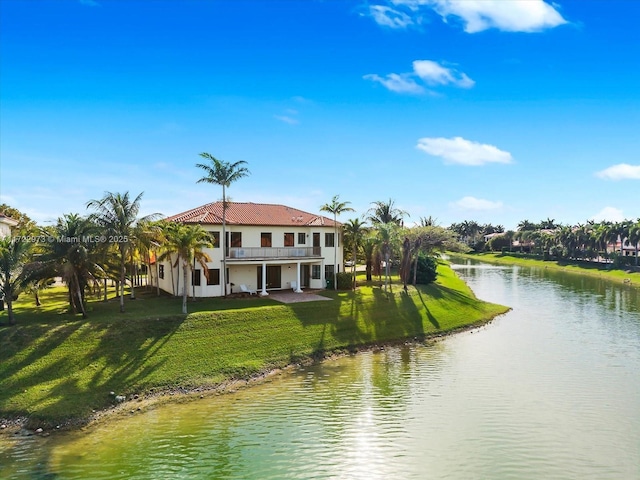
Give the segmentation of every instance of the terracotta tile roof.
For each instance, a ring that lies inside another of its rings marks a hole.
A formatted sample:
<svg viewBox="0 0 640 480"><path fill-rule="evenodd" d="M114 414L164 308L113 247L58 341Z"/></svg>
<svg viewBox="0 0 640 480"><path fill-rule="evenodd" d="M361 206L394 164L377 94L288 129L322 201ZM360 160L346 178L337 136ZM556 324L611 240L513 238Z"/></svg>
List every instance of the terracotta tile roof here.
<svg viewBox="0 0 640 480"><path fill-rule="evenodd" d="M7 224L11 226L16 226L20 223L18 221L10 217L5 216L5 215L0 213L0 222L3 223Z"/></svg>
<svg viewBox="0 0 640 480"><path fill-rule="evenodd" d="M299 226L325 226L334 227L333 219L313 214L282 205L251 203L229 202L226 213L226 223L230 225L238 225ZM222 224L222 202L214 202L191 210L168 217L166 220L183 223L213 224L215 225ZM337 221L338 226L342 224Z"/></svg>

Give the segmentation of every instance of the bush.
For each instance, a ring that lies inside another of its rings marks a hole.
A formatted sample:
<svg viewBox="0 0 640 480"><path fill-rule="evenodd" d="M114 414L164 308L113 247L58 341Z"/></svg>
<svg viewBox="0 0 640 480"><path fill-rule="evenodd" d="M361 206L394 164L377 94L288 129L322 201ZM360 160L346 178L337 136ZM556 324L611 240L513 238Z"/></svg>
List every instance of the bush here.
<svg viewBox="0 0 640 480"><path fill-rule="evenodd" d="M351 273L347 272L337 272L337 280L338 290L350 290L353 285L353 277Z"/></svg>
<svg viewBox="0 0 640 480"><path fill-rule="evenodd" d="M505 235L496 236L491 238L487 244L487 249L493 251L501 251L504 253L505 250L509 250L510 244L510 240Z"/></svg>
<svg viewBox="0 0 640 480"><path fill-rule="evenodd" d="M422 254L420 254L418 258L417 265L417 274L416 283L425 285L431 283L436 280L437 274L437 262L435 258ZM411 281L413 279L414 271L413 264L410 276Z"/></svg>

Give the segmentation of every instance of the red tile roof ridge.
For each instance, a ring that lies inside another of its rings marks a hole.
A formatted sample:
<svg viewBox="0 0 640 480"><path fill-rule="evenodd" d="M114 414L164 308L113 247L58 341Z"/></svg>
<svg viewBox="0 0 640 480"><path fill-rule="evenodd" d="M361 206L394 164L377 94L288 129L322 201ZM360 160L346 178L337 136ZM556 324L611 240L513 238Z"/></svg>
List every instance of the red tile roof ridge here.
<svg viewBox="0 0 640 480"><path fill-rule="evenodd" d="M247 202L227 202L226 222L230 225L259 225L282 226L298 225L305 226L334 226L334 221L327 217L303 211L299 209L280 204ZM165 220L185 223L214 224L222 224L222 201L215 201L169 217ZM339 221L336 225L342 225Z"/></svg>

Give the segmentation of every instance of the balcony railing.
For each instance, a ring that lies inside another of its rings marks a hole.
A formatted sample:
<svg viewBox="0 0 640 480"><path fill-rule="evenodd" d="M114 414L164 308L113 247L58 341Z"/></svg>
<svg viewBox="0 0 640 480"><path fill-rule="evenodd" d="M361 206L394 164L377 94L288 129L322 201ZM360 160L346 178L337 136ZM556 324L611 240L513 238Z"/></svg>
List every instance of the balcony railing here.
<svg viewBox="0 0 640 480"><path fill-rule="evenodd" d="M242 248L234 247L229 249L227 258L232 259L257 259L290 258L317 257L321 257L321 247L315 247L240 247Z"/></svg>

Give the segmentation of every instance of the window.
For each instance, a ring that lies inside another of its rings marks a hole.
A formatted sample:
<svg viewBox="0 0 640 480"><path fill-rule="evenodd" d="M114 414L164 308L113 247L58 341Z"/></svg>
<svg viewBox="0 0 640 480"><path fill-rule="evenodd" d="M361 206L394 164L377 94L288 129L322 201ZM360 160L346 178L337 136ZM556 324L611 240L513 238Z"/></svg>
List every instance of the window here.
<svg viewBox="0 0 640 480"><path fill-rule="evenodd" d="M325 265L325 280L327 279L331 279L332 282L333 280L334 266L332 265Z"/></svg>
<svg viewBox="0 0 640 480"><path fill-rule="evenodd" d="M240 232L231 232L231 247L242 247L242 233Z"/></svg>
<svg viewBox="0 0 640 480"><path fill-rule="evenodd" d="M306 234L304 233L298 233L298 244L301 245L305 245L306 243Z"/></svg>
<svg viewBox="0 0 640 480"><path fill-rule="evenodd" d="M311 278L314 279L321 279L320 273L321 275L321 270L320 265L312 265Z"/></svg>
<svg viewBox="0 0 640 480"><path fill-rule="evenodd" d="M320 247L320 233L313 233L313 242L312 246L315 247Z"/></svg>
<svg viewBox="0 0 640 480"><path fill-rule="evenodd" d="M220 232L209 232L209 234L211 238L211 242L213 246L213 248L220 248Z"/></svg>
<svg viewBox="0 0 640 480"><path fill-rule="evenodd" d="M209 277L207 280L207 285L220 285L220 269L210 269L212 268L208 269Z"/></svg>
<svg viewBox="0 0 640 480"><path fill-rule="evenodd" d="M164 266L165 265L161 264L159 266L159 277L160 279L164 279Z"/></svg>
<svg viewBox="0 0 640 480"><path fill-rule="evenodd" d="M261 233L261 247L272 247L272 234L270 233Z"/></svg>
<svg viewBox="0 0 640 480"><path fill-rule="evenodd" d="M284 233L284 246L287 247L293 247L294 245L294 233Z"/></svg>
<svg viewBox="0 0 640 480"><path fill-rule="evenodd" d="M334 247L334 233L325 233L325 247Z"/></svg>
<svg viewBox="0 0 640 480"><path fill-rule="evenodd" d="M194 269L192 273L192 285L195 286L200 286L201 284L201 270L199 269Z"/></svg>

